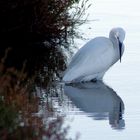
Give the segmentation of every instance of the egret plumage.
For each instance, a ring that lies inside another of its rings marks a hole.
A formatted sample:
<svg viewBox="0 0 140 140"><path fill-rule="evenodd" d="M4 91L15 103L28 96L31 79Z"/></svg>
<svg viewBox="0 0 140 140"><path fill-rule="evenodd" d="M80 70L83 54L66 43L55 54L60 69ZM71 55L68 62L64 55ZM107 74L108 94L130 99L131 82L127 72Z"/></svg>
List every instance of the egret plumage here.
<svg viewBox="0 0 140 140"><path fill-rule="evenodd" d="M121 62L121 58L123 54L124 50L124 46L123 42L125 37L125 30L119 27L118 28L114 28L110 31L109 36L109 38L105 37L97 37L93 39L88 42L81 48L79 50L74 56L71 61L66 70L63 79L63 81L67 83L73 83L89 81L94 80L102 80L103 77L106 71L115 63L120 59L120 63Z"/></svg>

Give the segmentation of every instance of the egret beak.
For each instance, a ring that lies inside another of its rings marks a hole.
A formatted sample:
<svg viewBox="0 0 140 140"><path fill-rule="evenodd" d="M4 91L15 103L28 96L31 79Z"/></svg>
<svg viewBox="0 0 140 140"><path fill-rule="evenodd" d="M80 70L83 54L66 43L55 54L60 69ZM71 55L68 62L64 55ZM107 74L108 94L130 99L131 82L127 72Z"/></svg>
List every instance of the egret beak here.
<svg viewBox="0 0 140 140"><path fill-rule="evenodd" d="M122 50L122 44L119 40L119 50L120 60L120 64L121 62Z"/></svg>
<svg viewBox="0 0 140 140"><path fill-rule="evenodd" d="M117 37L119 45L119 50L120 62L121 63L122 50L122 44L119 39L118 37Z"/></svg>

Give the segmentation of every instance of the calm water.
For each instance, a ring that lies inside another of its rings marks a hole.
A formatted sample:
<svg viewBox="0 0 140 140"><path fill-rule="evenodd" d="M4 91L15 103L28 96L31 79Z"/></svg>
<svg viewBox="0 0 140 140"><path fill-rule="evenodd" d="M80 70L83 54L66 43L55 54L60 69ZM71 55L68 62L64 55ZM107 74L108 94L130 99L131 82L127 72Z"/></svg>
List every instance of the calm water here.
<svg viewBox="0 0 140 140"><path fill-rule="evenodd" d="M84 33L83 36L88 40L80 41L76 41L79 48L89 40L96 36L107 36L111 28L119 26L123 27L126 31L125 47L125 52L122 58L122 63L118 63L113 66L105 75L103 83L99 82L95 84L90 83L68 86L64 86L64 91L68 99L64 101L67 102L63 108L63 110L66 114L66 119L65 124L70 126L69 135L74 138L76 134L80 134L80 140L133 140L140 140L140 131L139 133L140 125L140 64L140 7L139 9L140 1L138 0L129 1L127 0L89 0L93 3L91 8L89 10L90 15L88 19L94 21L89 22L83 26L79 30Z"/></svg>

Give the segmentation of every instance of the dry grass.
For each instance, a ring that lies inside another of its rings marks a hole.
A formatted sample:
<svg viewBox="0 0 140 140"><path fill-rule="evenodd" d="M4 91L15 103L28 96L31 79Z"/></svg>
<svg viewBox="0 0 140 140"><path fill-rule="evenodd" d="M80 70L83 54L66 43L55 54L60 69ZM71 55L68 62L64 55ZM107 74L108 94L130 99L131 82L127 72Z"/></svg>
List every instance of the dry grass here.
<svg viewBox="0 0 140 140"><path fill-rule="evenodd" d="M55 138L53 139L58 140L64 140L66 136L67 128L63 129L61 127L63 122L63 118L61 117L56 118L44 124L43 121L43 116L37 115L39 111L39 106L41 106L40 97L37 96L33 87L34 81L35 80L31 79L27 81L26 73L25 75L23 71L18 71L14 68L5 68L5 67L1 61L0 66L0 136L1 140L8 140L6 139L15 140L20 140L22 139L27 140L32 139L37 140L41 140L43 136L49 139ZM46 102L45 107L46 105L46 110L45 119L49 119L49 117L53 117L54 112L53 111L53 107L48 105Z"/></svg>

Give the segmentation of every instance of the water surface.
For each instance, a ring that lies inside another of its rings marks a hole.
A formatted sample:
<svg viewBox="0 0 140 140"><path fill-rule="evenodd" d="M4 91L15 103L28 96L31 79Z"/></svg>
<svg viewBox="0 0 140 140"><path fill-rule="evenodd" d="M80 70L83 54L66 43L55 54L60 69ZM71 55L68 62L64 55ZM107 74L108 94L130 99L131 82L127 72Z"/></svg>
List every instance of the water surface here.
<svg viewBox="0 0 140 140"><path fill-rule="evenodd" d="M70 125L70 131L69 135L73 137L79 132L80 134L80 140L119 140L133 140L131 139L139 140L140 136L139 130L140 124L140 77L140 15L139 0L127 1L129 0L90 0L93 4L89 11L90 15L89 18L90 22L82 26L79 30L84 33L83 36L88 40L79 41L78 39L77 44L79 48L89 40L97 36L108 36L109 32L111 28L120 26L124 28L126 32L126 37L124 42L125 46L125 50L124 54L122 58L122 63L118 62L107 72L104 78L104 82L94 84L90 83L79 85L70 85L64 87L64 91L68 99L68 103L65 107L66 117L66 121L65 123ZM71 122L69 118L73 118Z"/></svg>

